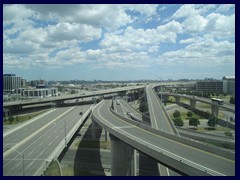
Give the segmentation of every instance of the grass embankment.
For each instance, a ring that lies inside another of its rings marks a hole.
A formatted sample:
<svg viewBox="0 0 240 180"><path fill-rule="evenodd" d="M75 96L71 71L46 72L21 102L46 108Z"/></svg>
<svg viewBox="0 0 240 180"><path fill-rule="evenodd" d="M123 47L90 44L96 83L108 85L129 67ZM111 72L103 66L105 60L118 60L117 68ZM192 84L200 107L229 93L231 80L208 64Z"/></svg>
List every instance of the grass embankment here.
<svg viewBox="0 0 240 180"><path fill-rule="evenodd" d="M4 125L10 125L15 124L22 123L31 119L47 111L48 110L43 110L45 111L36 112L23 115L20 115L12 116L12 120L11 117L5 117L4 120Z"/></svg>
<svg viewBox="0 0 240 180"><path fill-rule="evenodd" d="M43 176L61 176L60 168L57 162L58 161L52 161L49 166L49 168L48 166L46 170L43 174Z"/></svg>
<svg viewBox="0 0 240 180"><path fill-rule="evenodd" d="M63 176L98 176L98 174L90 173L92 172L82 170L81 168L75 167L70 167L66 166L61 168L63 169L62 170Z"/></svg>

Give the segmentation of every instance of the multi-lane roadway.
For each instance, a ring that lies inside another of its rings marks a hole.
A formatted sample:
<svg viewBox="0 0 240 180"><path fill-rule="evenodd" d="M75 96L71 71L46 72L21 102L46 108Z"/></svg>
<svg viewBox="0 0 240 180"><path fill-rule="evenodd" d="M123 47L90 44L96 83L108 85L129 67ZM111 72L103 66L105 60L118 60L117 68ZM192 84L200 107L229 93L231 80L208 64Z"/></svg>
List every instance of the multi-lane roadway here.
<svg viewBox="0 0 240 180"><path fill-rule="evenodd" d="M93 108L93 116L94 120L98 122L102 126L115 136L132 146L140 151L145 153L151 156L160 161L169 167L176 167L179 162L182 166L179 170L186 174L193 175L196 173L202 172L202 175L206 172L206 175L235 175L235 161L194 147L188 145L162 136L141 128L135 125L128 122L112 113L110 109L111 101L104 100ZM191 169L192 166L192 171L189 171L189 167Z"/></svg>
<svg viewBox="0 0 240 180"><path fill-rule="evenodd" d="M41 115L22 125L4 132L3 137L4 144L3 145L4 152L3 155L3 176L11 175L9 176L28 175L39 175L43 172L40 171L60 152L62 147L64 148L66 144L69 140L70 135L69 134L79 121L83 121L83 117L78 113L83 110L85 113L89 106L75 106L71 107L67 107L55 109Z"/></svg>

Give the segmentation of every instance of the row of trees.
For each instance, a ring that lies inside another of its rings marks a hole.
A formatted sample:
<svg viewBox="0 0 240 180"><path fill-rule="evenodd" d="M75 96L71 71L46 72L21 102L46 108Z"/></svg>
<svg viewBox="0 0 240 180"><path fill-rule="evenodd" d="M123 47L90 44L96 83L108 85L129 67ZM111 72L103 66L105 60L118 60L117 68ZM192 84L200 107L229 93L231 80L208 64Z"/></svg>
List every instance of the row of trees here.
<svg viewBox="0 0 240 180"><path fill-rule="evenodd" d="M175 93L184 94L199 96L200 97L211 98L212 96L216 96L221 98L227 96L227 93L213 92L202 92L196 91L182 90L179 90L175 91Z"/></svg>
<svg viewBox="0 0 240 180"><path fill-rule="evenodd" d="M187 115L189 118L189 125L195 126L196 129L197 127L200 123L199 118L198 116L193 116L193 113L190 111L188 111ZM183 120L182 120L180 111L176 110L175 111L173 114L173 121L176 126L183 126L184 124ZM208 120L207 125L211 127L215 127L218 122L218 118L216 116L212 115L210 115Z"/></svg>

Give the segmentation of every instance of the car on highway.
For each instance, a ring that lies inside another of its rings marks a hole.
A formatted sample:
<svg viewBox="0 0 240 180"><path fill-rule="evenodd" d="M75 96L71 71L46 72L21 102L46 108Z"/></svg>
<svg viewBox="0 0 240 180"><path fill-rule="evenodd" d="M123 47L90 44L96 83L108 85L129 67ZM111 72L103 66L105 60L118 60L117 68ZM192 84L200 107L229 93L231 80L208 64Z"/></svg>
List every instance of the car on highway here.
<svg viewBox="0 0 240 180"><path fill-rule="evenodd" d="M84 112L80 112L79 115L82 115L83 113Z"/></svg>

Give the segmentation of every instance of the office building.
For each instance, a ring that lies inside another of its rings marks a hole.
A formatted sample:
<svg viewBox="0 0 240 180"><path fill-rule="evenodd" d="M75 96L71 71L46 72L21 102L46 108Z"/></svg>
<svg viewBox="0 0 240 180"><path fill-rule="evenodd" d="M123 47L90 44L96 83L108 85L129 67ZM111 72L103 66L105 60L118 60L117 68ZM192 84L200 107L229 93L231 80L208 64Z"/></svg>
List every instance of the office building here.
<svg viewBox="0 0 240 180"><path fill-rule="evenodd" d="M223 81L219 80L207 79L208 80L197 81L196 87L197 91L205 93L222 93L223 91Z"/></svg>
<svg viewBox="0 0 240 180"><path fill-rule="evenodd" d="M14 93L20 94L24 97L29 98L39 98L52 97L57 95L58 93L58 89L56 88L20 88Z"/></svg>
<svg viewBox="0 0 240 180"><path fill-rule="evenodd" d="M21 88L21 77L18 77L14 74L3 74L3 91L6 92L14 92L16 89Z"/></svg>
<svg viewBox="0 0 240 180"><path fill-rule="evenodd" d="M222 80L223 80L223 92L226 93L233 95L235 95L235 76L224 76Z"/></svg>

